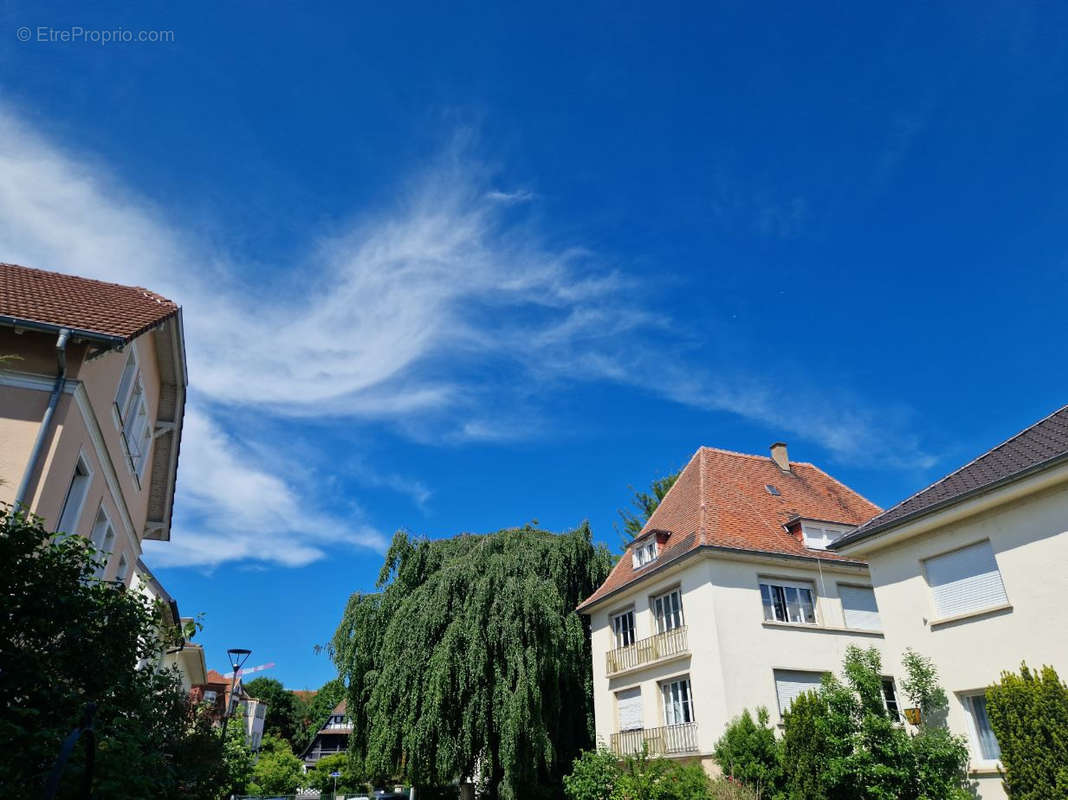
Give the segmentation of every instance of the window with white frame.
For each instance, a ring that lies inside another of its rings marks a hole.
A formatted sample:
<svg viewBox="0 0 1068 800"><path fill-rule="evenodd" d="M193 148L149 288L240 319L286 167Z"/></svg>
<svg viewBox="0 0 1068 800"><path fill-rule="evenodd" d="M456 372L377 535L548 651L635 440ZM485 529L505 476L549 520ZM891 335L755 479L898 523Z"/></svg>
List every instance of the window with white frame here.
<svg viewBox="0 0 1068 800"><path fill-rule="evenodd" d="M635 622L633 608L612 617L612 624L616 647L621 648L633 645L636 639L635 634Z"/></svg>
<svg viewBox="0 0 1068 800"><path fill-rule="evenodd" d="M1000 759L1000 747L989 720L985 692L960 696L968 717L973 749L979 759L985 761L996 761Z"/></svg>
<svg viewBox="0 0 1068 800"><path fill-rule="evenodd" d="M658 554L656 538L652 537L644 542L634 545L632 555L632 566L636 569L642 567L656 559Z"/></svg>
<svg viewBox="0 0 1068 800"><path fill-rule="evenodd" d="M685 677L662 683L661 688L663 698L665 725L669 726L690 723L694 721L693 704L689 677Z"/></svg>
<svg viewBox="0 0 1068 800"><path fill-rule="evenodd" d="M856 629L877 631L882 629L881 621L874 592L872 587L855 586L839 584L838 589L843 608L845 627Z"/></svg>
<svg viewBox="0 0 1068 800"><path fill-rule="evenodd" d="M663 633L680 627L684 624L681 599L681 589L676 589L652 598L651 604L658 633Z"/></svg>
<svg viewBox="0 0 1068 800"><path fill-rule="evenodd" d="M71 534L78 533L77 526L86 498L91 480L91 473L87 463L83 456L79 456L75 468L64 502L56 529L59 532Z"/></svg>
<svg viewBox="0 0 1068 800"><path fill-rule="evenodd" d="M642 702L640 686L615 693L620 731L639 730L643 728Z"/></svg>
<svg viewBox="0 0 1068 800"><path fill-rule="evenodd" d="M951 617L1006 605L1007 599L1003 583L990 542L984 541L945 554L926 559L924 565L927 580L931 590L936 615L940 618Z"/></svg>
<svg viewBox="0 0 1068 800"><path fill-rule="evenodd" d="M114 530L102 504L95 519L91 535L91 541L94 547L99 551L96 557L100 560L96 572L96 577L102 577L111 553L114 548L115 536Z"/></svg>
<svg viewBox="0 0 1068 800"><path fill-rule="evenodd" d="M802 532L803 544L810 549L825 550L834 541L852 529L847 526L836 526L824 523L813 523L802 521Z"/></svg>
<svg viewBox="0 0 1068 800"><path fill-rule="evenodd" d="M778 579L760 579L760 589L765 621L816 624L814 609L814 594L811 584L790 582Z"/></svg>
<svg viewBox="0 0 1068 800"><path fill-rule="evenodd" d="M116 395L115 404L116 421L121 433L131 471L140 478L143 473L152 441L152 426L148 414L142 375L138 365L135 348L131 347Z"/></svg>
<svg viewBox="0 0 1068 800"><path fill-rule="evenodd" d="M882 677L882 688L884 704L891 719L896 722L900 722L902 718L899 701L897 697L895 683L893 677Z"/></svg>
<svg viewBox="0 0 1068 800"><path fill-rule="evenodd" d="M818 672L791 670L774 670L774 677L780 714L785 713L797 697L806 692L818 690L821 684L823 673Z"/></svg>

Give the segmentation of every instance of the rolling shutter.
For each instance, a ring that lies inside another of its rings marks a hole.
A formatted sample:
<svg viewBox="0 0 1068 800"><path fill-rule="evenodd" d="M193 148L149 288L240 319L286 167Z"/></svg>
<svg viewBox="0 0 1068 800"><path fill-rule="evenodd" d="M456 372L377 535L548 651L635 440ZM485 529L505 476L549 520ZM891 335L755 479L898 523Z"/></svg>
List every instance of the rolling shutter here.
<svg viewBox="0 0 1068 800"><path fill-rule="evenodd" d="M881 621L873 589L869 587L858 587L839 585L839 592L842 602L846 627L865 630L882 630Z"/></svg>
<svg viewBox="0 0 1068 800"><path fill-rule="evenodd" d="M640 687L616 693L618 710L619 724L620 731L634 730L643 728L641 697Z"/></svg>
<svg viewBox="0 0 1068 800"><path fill-rule="evenodd" d="M786 670L775 670L775 680L780 712L785 712L796 698L804 692L818 689L821 683L822 673Z"/></svg>
<svg viewBox="0 0 1068 800"><path fill-rule="evenodd" d="M927 578L932 592L936 613L941 619L1006 604L1008 600L989 540L925 560Z"/></svg>

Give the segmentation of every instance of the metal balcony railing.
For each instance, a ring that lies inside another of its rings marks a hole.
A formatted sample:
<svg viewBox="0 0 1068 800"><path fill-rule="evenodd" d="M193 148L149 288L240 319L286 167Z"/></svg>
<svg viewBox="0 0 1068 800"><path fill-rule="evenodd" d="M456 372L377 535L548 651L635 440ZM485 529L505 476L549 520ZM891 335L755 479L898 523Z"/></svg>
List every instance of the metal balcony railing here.
<svg viewBox="0 0 1068 800"><path fill-rule="evenodd" d="M607 674L610 675L624 671L668 657L689 653L686 626L682 626L638 641L632 645L607 651Z"/></svg>
<svg viewBox="0 0 1068 800"><path fill-rule="evenodd" d="M622 756L640 753L644 746L648 755L668 756L698 752L697 729L697 722L687 723L648 729L639 729L611 734L611 750L617 755Z"/></svg>

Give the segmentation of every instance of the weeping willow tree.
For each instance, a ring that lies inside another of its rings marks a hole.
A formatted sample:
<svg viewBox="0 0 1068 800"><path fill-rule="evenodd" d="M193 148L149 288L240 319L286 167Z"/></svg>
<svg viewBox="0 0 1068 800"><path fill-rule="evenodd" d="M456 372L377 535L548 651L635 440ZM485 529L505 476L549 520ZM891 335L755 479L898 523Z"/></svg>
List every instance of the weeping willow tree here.
<svg viewBox="0 0 1068 800"><path fill-rule="evenodd" d="M396 534L380 574L377 594L352 595L332 643L333 658L349 686L348 710L354 724L349 751L368 775L401 775L417 785L444 784L458 779L475 780L484 796L509 800L559 795L562 776L582 749L592 745L591 660L587 622L573 609L604 580L613 562L606 548L593 545L588 524L560 535L528 527L434 541Z"/></svg>

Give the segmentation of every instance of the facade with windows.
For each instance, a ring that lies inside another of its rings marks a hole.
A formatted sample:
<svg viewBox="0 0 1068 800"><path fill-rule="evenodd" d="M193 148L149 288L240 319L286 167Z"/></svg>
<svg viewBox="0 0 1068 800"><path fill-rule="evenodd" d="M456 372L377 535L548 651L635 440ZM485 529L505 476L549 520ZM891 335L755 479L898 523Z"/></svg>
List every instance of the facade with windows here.
<svg viewBox="0 0 1068 800"><path fill-rule="evenodd" d="M1005 798L998 771L1000 750L987 713L985 688L997 680L1003 670L1018 670L1021 660L1034 667L1052 664L1063 678L1068 670L1068 626L1059 623L1063 606L1063 565L1068 564L1068 411L1065 407L870 521L832 545L836 552L869 560L879 613L884 623L889 655L898 656L907 646L933 659L950 700L948 723L953 732L967 736L971 751L971 773L984 800Z"/></svg>
<svg viewBox="0 0 1068 800"><path fill-rule="evenodd" d="M0 502L15 504L42 517L51 529L90 538L101 554L100 578L130 585L144 539L168 540L186 390L186 373L181 311L174 303L145 290L0 263L0 354L17 357L0 364Z"/></svg>
<svg viewBox="0 0 1068 800"><path fill-rule="evenodd" d="M353 729L351 718L347 714L347 701L343 700L336 706L301 756L305 771L313 767L322 758L347 751L348 741Z"/></svg>
<svg viewBox="0 0 1068 800"><path fill-rule="evenodd" d="M799 692L818 683L823 672L840 670L847 645L882 645L882 623L865 563L826 551L827 530L844 533L871 518L878 508L810 464L788 462L785 446L777 445L770 458L703 448L696 453L603 586L579 607L591 620L597 738L620 754L642 750L673 757L702 760L711 769L711 750L728 722L746 708L767 707L774 722ZM898 709L894 677L887 674L888 706Z"/></svg>

